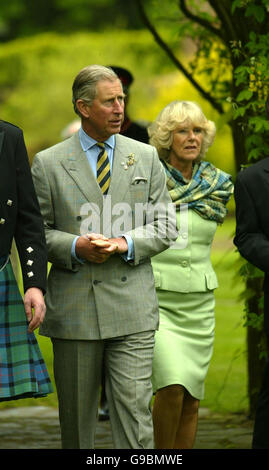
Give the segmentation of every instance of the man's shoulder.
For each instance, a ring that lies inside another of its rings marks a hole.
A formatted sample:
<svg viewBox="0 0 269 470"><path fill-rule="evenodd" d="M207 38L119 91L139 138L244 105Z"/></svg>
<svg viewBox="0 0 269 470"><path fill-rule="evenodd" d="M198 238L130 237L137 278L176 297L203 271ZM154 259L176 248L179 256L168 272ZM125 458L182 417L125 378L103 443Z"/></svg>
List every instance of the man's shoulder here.
<svg viewBox="0 0 269 470"><path fill-rule="evenodd" d="M14 135L21 134L22 132L22 130L16 125L12 123L2 120L0 120L0 131L7 131L9 134Z"/></svg>
<svg viewBox="0 0 269 470"><path fill-rule="evenodd" d="M65 140L55 144L52 146L38 152L37 156L43 160L49 159L53 157L55 159L60 158L67 153L68 149L70 151L74 144L74 136L71 137Z"/></svg>
<svg viewBox="0 0 269 470"><path fill-rule="evenodd" d="M247 180L252 179L265 171L265 172L269 172L269 157L267 157L255 163L248 167L243 169L238 173L237 178L243 180Z"/></svg>

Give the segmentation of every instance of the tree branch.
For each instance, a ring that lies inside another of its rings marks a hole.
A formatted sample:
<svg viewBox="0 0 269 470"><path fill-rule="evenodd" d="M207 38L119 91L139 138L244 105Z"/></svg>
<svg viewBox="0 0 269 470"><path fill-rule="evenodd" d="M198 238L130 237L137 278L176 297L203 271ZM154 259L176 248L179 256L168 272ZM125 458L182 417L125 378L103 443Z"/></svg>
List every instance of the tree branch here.
<svg viewBox="0 0 269 470"><path fill-rule="evenodd" d="M142 0L135 0L142 19L147 28L149 29L158 45L163 49L168 56L176 66L185 76L199 92L212 106L215 109L221 114L224 112L221 104L216 101L213 96L212 96L204 89L200 85L193 77L184 66L177 58L172 51L160 36L154 27L149 20L142 5Z"/></svg>
<svg viewBox="0 0 269 470"><path fill-rule="evenodd" d="M229 11L227 11L224 4L218 0L209 0L209 3L212 8L216 13L221 21L224 33L222 38L227 46L230 48L230 41L239 39L238 38L238 37L236 29L233 24L231 12L231 7L230 5ZM225 37L227 38L229 39L225 39Z"/></svg>
<svg viewBox="0 0 269 470"><path fill-rule="evenodd" d="M185 0L179 0L179 7L186 17L198 24L199 24L221 39L223 40L223 36L221 30L217 28L216 28L208 21L194 14L187 8Z"/></svg>

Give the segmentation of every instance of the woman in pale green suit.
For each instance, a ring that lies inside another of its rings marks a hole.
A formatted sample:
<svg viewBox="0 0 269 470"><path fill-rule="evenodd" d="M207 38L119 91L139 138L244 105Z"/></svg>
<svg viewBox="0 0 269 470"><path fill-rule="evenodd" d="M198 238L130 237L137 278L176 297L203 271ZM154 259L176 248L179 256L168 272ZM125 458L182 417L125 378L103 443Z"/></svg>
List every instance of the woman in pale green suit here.
<svg viewBox="0 0 269 470"><path fill-rule="evenodd" d="M214 289L218 286L217 279L210 260L210 251L217 225L222 223L227 212L226 205L233 190L233 185L230 176L202 159L215 138L215 125L205 117L199 106L193 102L175 101L166 106L149 129L150 143L156 147L167 174L167 185L172 200L176 206L179 236L176 244L162 253L152 258L153 267L160 312L160 326L156 336L152 379L155 396L153 412L155 443L156 448L173 448L180 449L193 448L197 426L199 401L204 397L204 383L213 349L215 319L214 318Z"/></svg>

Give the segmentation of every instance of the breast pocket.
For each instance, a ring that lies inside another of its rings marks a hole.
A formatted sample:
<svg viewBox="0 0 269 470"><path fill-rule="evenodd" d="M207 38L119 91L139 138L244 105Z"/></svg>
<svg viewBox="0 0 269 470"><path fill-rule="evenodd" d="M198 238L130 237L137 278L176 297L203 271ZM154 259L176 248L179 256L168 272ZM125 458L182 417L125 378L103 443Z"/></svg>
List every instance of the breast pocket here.
<svg viewBox="0 0 269 470"><path fill-rule="evenodd" d="M145 177L139 176L135 176L137 177L134 177L130 186L130 191L131 199L133 203L139 203L139 202L143 203L148 201L148 194L149 188L148 179Z"/></svg>

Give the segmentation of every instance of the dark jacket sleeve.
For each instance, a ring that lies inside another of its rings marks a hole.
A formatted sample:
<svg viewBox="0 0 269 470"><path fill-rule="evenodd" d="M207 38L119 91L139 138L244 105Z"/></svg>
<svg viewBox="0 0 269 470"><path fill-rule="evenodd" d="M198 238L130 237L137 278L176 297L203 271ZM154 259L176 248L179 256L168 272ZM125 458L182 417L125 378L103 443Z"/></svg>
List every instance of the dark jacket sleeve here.
<svg viewBox="0 0 269 470"><path fill-rule="evenodd" d="M234 243L243 257L252 264L265 272L269 272L269 239L261 216L265 211L269 211L268 203L269 185L267 198L264 197L264 191L263 182L259 182L259 178L255 174L249 172L244 175L245 169L237 177L234 190L234 194L236 206L236 234L234 239Z"/></svg>
<svg viewBox="0 0 269 470"><path fill-rule="evenodd" d="M45 292L46 288L47 262L47 253L43 223L32 179L29 162L22 131L18 128L15 150L16 182L17 198L17 210L14 236L19 255L22 270L24 287L25 292L29 287L38 287Z"/></svg>

